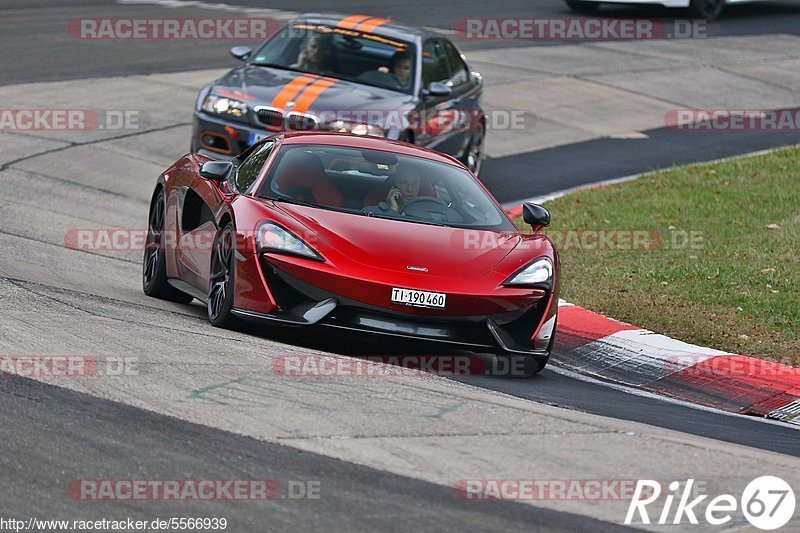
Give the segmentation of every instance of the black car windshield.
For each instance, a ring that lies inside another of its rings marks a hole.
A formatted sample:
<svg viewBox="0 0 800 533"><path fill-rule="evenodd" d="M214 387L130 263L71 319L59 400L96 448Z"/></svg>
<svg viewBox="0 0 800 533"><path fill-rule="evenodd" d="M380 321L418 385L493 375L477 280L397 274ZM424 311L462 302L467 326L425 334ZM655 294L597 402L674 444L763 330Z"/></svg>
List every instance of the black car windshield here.
<svg viewBox="0 0 800 533"><path fill-rule="evenodd" d="M513 224L468 171L453 165L422 158L384 151L324 145L305 144L283 146L258 192L260 197L363 215L444 226L502 231L515 231Z"/></svg>
<svg viewBox="0 0 800 533"><path fill-rule="evenodd" d="M323 75L411 94L414 88L416 55L413 44L369 33L317 24L293 23L283 28L278 34L268 41L253 55L252 64L270 66Z"/></svg>

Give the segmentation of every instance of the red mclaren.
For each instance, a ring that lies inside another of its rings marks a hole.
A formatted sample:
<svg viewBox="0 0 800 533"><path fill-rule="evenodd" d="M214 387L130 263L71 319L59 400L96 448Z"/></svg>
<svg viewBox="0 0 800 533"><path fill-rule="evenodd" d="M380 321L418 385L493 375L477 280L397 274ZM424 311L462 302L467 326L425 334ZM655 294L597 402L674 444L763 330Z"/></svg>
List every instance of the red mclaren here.
<svg viewBox="0 0 800 533"><path fill-rule="evenodd" d="M524 359L531 374L545 366L554 340L558 305L559 258L551 241L540 231L551 222L547 209L532 203L523 204L523 218L533 231L522 234L476 177L460 161L436 152L397 141L335 133L286 133L263 139L231 161L214 161L198 154L188 154L160 175L152 197L143 267L143 289L148 296L184 303L197 299L206 303L210 323L227 328L239 321L333 328L441 343L470 351Z"/></svg>

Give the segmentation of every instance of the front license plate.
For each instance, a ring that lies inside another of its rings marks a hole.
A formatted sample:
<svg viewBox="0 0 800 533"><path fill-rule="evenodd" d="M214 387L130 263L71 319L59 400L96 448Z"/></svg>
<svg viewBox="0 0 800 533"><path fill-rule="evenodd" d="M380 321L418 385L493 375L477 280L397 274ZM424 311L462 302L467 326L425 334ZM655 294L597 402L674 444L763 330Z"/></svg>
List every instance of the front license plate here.
<svg viewBox="0 0 800 533"><path fill-rule="evenodd" d="M259 141L265 137L266 137L266 134L250 133L248 146L249 146Z"/></svg>
<svg viewBox="0 0 800 533"><path fill-rule="evenodd" d="M441 309L445 308L446 295L443 293L439 293L398 288L392 288L391 302L406 305L429 308L437 308Z"/></svg>

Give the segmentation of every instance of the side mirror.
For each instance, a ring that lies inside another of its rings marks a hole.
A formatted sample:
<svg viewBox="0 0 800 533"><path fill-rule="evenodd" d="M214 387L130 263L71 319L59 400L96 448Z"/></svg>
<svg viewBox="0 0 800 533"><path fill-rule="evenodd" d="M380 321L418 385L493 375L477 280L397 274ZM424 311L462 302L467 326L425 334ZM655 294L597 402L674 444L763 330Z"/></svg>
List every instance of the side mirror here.
<svg viewBox="0 0 800 533"><path fill-rule="evenodd" d="M251 48L246 46L236 46L230 49L230 54L235 58L244 61L248 59L252 53Z"/></svg>
<svg viewBox="0 0 800 533"><path fill-rule="evenodd" d="M230 161L208 161L202 165L199 173L201 177L214 181L220 182L226 179L233 165Z"/></svg>
<svg viewBox="0 0 800 533"><path fill-rule="evenodd" d="M529 202L525 202L523 205L523 219L527 224L531 225L534 229L538 229L549 226L551 222L551 217L549 211L541 205Z"/></svg>
<svg viewBox="0 0 800 533"><path fill-rule="evenodd" d="M425 94L429 96L439 97L443 97L448 96L452 93L452 89L444 83L440 82L432 82L428 84L425 90Z"/></svg>

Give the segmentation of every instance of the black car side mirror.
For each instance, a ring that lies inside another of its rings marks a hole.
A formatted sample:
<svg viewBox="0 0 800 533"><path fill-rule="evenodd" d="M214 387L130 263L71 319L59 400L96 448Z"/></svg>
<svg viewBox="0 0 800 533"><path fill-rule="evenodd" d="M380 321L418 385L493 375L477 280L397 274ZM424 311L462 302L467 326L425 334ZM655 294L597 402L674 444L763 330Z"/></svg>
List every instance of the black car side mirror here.
<svg viewBox="0 0 800 533"><path fill-rule="evenodd" d="M230 54L235 58L244 61L248 59L252 53L251 48L246 46L236 46L230 49Z"/></svg>
<svg viewBox="0 0 800 533"><path fill-rule="evenodd" d="M525 202L523 205L523 219L527 224L531 225L534 230L549 226L551 222L551 217L549 211L542 206L531 202Z"/></svg>
<svg viewBox="0 0 800 533"><path fill-rule="evenodd" d="M428 84L425 90L425 95L429 96L440 97L444 97L448 96L452 93L452 89L444 83L440 82L432 82Z"/></svg>
<svg viewBox="0 0 800 533"><path fill-rule="evenodd" d="M233 165L230 161L208 161L202 165L199 173L201 177L214 181L220 182L226 179Z"/></svg>

